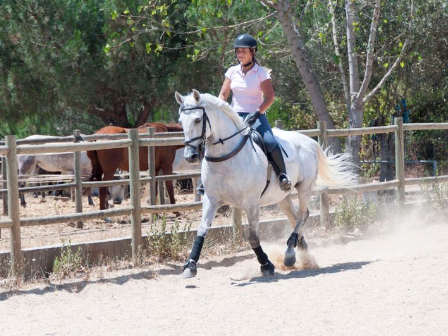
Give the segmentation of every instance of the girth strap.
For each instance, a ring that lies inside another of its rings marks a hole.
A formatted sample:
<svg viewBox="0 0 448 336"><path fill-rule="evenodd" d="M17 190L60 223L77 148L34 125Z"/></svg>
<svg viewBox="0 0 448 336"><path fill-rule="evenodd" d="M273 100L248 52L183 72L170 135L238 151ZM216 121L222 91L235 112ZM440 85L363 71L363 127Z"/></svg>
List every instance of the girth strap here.
<svg viewBox="0 0 448 336"><path fill-rule="evenodd" d="M266 179L267 181L265 187L260 196L261 198L265 192L270 184L270 179L272 172L272 165L270 164L268 164L267 175Z"/></svg>
<svg viewBox="0 0 448 336"><path fill-rule="evenodd" d="M223 156L219 157L213 157L205 156L205 159L210 162L220 162L225 161L233 157L240 152L245 145L249 137L249 135L245 135L243 139L237 148L231 152Z"/></svg>

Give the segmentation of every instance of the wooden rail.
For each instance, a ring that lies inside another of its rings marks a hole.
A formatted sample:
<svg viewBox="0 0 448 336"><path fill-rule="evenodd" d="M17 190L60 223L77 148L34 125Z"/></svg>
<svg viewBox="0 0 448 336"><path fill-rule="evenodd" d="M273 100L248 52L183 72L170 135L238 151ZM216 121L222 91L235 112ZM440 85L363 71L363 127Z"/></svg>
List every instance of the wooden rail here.
<svg viewBox="0 0 448 336"><path fill-rule="evenodd" d="M70 221L75 221L78 227L82 227L82 221L86 220L124 215L130 215L132 226L132 247L133 257L136 257L141 243L141 214L199 210L203 203L198 202L170 205L155 205L155 194L151 196L151 205L140 205L140 183L150 183L155 191L155 183L175 179L199 177L201 173L195 172L164 176L155 176L154 165L154 146L168 146L184 144L182 132L155 134L153 129L149 129L148 134L137 134L136 130L130 130L128 134L114 135L93 135L83 136L83 140L96 142L67 142L79 139L79 132L75 132L73 136L34 140L16 140L14 136L7 136L5 142L0 144L0 155L4 156L3 173L6 177L7 187L0 190L0 194L7 195L7 215L0 218L0 229L11 229L11 266L13 275L19 275L23 265L21 246L20 227L52 224ZM320 195L321 205L321 224L326 225L329 219L329 195L336 194L356 193L392 189L397 189L399 206L404 203L405 185L448 182L448 176L417 178L404 178L404 131L425 130L448 130L448 123L436 124L403 124L401 118L396 118L395 125L389 126L342 130L327 130L325 122L319 122L317 129L296 131L317 138L322 147L326 149L328 137L335 137L370 134L395 133L396 171L396 179L392 181L360 185L349 188L316 188L312 195ZM18 188L17 163L17 154L63 153L73 152L75 160L74 182L56 186ZM82 182L79 174L80 168L79 151L128 147L130 166L129 179L123 180L92 182ZM39 190L70 189L75 189L76 213L72 214L32 218L20 218L18 196L20 192ZM82 188L130 184L132 206L101 211L83 212L80 199ZM150 167L146 176L141 176L137 166L140 146L148 146ZM241 211L236 210L233 215L235 236L241 235Z"/></svg>

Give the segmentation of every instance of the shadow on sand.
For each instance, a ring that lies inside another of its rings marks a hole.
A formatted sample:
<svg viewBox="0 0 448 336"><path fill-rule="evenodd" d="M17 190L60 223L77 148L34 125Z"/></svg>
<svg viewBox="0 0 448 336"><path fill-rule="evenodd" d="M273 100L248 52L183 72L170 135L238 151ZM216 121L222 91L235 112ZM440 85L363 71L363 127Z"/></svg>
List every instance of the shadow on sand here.
<svg viewBox="0 0 448 336"><path fill-rule="evenodd" d="M3 292L0 293L0 302L4 301L13 296L26 295L43 295L60 291L64 291L70 293L79 293L89 286L103 284L109 284L122 285L131 280L149 280L159 276L172 275L181 275L183 267L181 263L166 263L156 270L143 270L132 274L122 275L116 277L94 280L81 280L68 282L60 284L43 284L44 288L22 289L15 289ZM238 256L224 258L221 262L209 261L198 265L198 268L206 269L208 270L217 267L228 267L246 259L254 258L253 254L252 255Z"/></svg>
<svg viewBox="0 0 448 336"><path fill-rule="evenodd" d="M324 274L333 274L353 270L361 269L362 267L371 263L371 261L362 261L360 262L353 262L336 264L328 267L315 269L301 270L294 270L286 274L282 274L277 272L271 277L263 277L261 276L252 278L246 282L233 282L232 284L236 286L242 287L258 283L266 283L277 282L283 280L302 278L306 278L313 277Z"/></svg>

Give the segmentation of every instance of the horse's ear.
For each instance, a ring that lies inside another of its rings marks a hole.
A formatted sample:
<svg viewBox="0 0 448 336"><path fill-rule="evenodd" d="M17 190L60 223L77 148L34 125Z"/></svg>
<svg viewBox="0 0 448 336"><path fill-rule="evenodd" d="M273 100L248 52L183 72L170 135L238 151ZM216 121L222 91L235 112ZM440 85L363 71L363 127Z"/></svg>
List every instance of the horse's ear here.
<svg viewBox="0 0 448 336"><path fill-rule="evenodd" d="M201 102L201 99L199 91L198 91L194 89L193 89L192 93L194 98L198 104Z"/></svg>
<svg viewBox="0 0 448 336"><path fill-rule="evenodd" d="M175 94L176 101L177 101L179 105L183 105L185 98L176 91Z"/></svg>

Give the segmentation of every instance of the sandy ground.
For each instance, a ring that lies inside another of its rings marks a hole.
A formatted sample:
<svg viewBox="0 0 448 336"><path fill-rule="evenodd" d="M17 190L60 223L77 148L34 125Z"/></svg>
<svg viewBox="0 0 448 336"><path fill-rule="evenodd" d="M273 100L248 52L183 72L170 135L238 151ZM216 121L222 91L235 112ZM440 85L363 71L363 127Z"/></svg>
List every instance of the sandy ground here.
<svg viewBox="0 0 448 336"><path fill-rule="evenodd" d="M315 269L305 269L298 263L295 269L282 270L280 263L285 246L283 241L263 245L277 268L274 278L260 278L257 261L251 251L201 260L197 277L190 279L179 279L180 264L151 265L146 269L135 269L105 274L102 279L78 280L60 284L28 284L12 292L3 290L0 294L0 335L287 335L448 335L448 223L414 224L408 219L390 225L380 233L355 239L316 238L309 241L311 254L319 266Z"/></svg>

